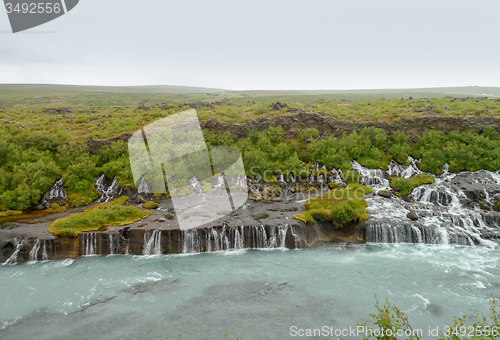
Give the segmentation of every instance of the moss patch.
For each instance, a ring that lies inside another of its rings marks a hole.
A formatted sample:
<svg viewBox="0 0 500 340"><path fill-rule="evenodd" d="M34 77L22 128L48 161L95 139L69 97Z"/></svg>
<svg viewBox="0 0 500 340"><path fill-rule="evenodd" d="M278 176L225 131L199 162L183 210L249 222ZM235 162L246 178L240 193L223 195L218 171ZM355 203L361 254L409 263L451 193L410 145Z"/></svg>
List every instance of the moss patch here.
<svg viewBox="0 0 500 340"><path fill-rule="evenodd" d="M59 213L67 211L67 207L63 206L58 206L60 205L52 206L51 204L51 207L45 210L49 213Z"/></svg>
<svg viewBox="0 0 500 340"><path fill-rule="evenodd" d="M66 200L74 207L82 207L88 205L101 196L101 192L94 191L87 194L75 193L69 193Z"/></svg>
<svg viewBox="0 0 500 340"><path fill-rule="evenodd" d="M314 223L314 219L310 214L310 213L306 211L306 212L299 214L293 215L293 219L299 220L305 223Z"/></svg>
<svg viewBox="0 0 500 340"><path fill-rule="evenodd" d="M307 200L304 205L307 210L301 214L294 215L293 218L308 223L313 223L315 218L324 221L330 221L334 223L339 227L343 227L351 222L360 221L365 221L369 218L366 209L367 203L363 198L365 194L373 192L371 188L355 183L351 183L347 188L331 190L323 195Z"/></svg>
<svg viewBox="0 0 500 340"><path fill-rule="evenodd" d="M164 217L169 220L173 220L174 218L175 217L171 214L167 213L168 214L164 214Z"/></svg>
<svg viewBox="0 0 500 340"><path fill-rule="evenodd" d="M10 216L19 215L23 213L22 211L18 210L8 210L6 211L0 212L0 217L6 217Z"/></svg>
<svg viewBox="0 0 500 340"><path fill-rule="evenodd" d="M149 201L145 203L142 206L143 208L148 209L155 209L159 207L159 204L155 202L151 201Z"/></svg>
<svg viewBox="0 0 500 340"><path fill-rule="evenodd" d="M406 178L396 177L392 178L390 182L391 187L402 195L406 195L410 194L415 187L425 184L430 184L434 182L434 177L431 175L426 175L418 174L418 175L410 178Z"/></svg>
<svg viewBox="0 0 500 340"><path fill-rule="evenodd" d="M77 237L81 232L96 231L102 228L112 225L116 225L120 226L136 222L152 214L152 212L144 211L132 206L123 206L128 199L126 195L110 202L102 203L84 210L84 212L72 214L55 220L49 227L48 231L56 236L67 237Z"/></svg>

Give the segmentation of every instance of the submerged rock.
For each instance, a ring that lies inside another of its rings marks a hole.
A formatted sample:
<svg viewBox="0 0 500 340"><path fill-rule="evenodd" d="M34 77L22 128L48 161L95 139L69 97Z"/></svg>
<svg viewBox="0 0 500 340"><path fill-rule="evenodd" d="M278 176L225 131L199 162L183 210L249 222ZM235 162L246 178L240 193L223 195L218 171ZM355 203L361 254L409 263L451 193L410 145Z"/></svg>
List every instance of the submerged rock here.
<svg viewBox="0 0 500 340"><path fill-rule="evenodd" d="M417 214L414 210L410 210L408 214L407 215L408 218L414 221L418 220L419 218Z"/></svg>

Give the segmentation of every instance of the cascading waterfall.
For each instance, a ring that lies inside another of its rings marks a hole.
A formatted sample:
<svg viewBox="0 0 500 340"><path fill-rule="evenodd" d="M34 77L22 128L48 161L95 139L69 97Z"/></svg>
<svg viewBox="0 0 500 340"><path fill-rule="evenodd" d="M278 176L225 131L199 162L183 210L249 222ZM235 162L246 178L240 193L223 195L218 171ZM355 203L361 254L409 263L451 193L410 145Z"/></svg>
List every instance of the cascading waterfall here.
<svg viewBox="0 0 500 340"><path fill-rule="evenodd" d="M143 255L161 255L161 230L154 229L150 237L147 236L148 232L146 231L144 234L144 240Z"/></svg>
<svg viewBox="0 0 500 340"><path fill-rule="evenodd" d="M148 183L145 181L144 176L141 176L136 186L138 193L148 193L150 192Z"/></svg>
<svg viewBox="0 0 500 340"><path fill-rule="evenodd" d="M294 245L295 249L300 249L300 238L294 229L293 225L291 228L290 226L290 231L291 233L294 238Z"/></svg>
<svg viewBox="0 0 500 340"><path fill-rule="evenodd" d="M383 170L379 169L369 169L364 167L356 161L352 161L352 166L353 170L357 172L361 176L359 180L360 184L368 186L372 188L376 192L380 190L386 190L390 189L390 184Z"/></svg>
<svg viewBox="0 0 500 340"><path fill-rule="evenodd" d="M63 200L67 198L67 192L64 186L63 182L63 178L62 178L55 182L55 184L48 191L44 196L40 202L38 206L39 209L44 209L48 207L50 202L58 199Z"/></svg>
<svg viewBox="0 0 500 340"><path fill-rule="evenodd" d="M198 230L196 229L191 229L187 230L184 230L182 234L183 236L183 246L182 253L184 254L188 254L199 253L200 251L200 240L198 234Z"/></svg>
<svg viewBox="0 0 500 340"><path fill-rule="evenodd" d="M116 177L113 178L112 182L108 187L106 184L106 179L104 174L100 174L99 176L95 178L94 183L96 190L96 191L101 192L101 196L98 200L98 202L108 202L114 199L114 197L118 195L118 183Z"/></svg>
<svg viewBox="0 0 500 340"><path fill-rule="evenodd" d="M244 229L242 225L240 228L240 230L236 229L235 232L234 245L234 249L236 250L243 249L244 247ZM240 231L241 229L241 233Z"/></svg>
<svg viewBox="0 0 500 340"><path fill-rule="evenodd" d="M21 249L21 248L24 244L25 239L21 239L15 238L14 241L15 245L15 249L13 253L3 264L4 265L13 265L17 264L18 259L18 255Z"/></svg>
<svg viewBox="0 0 500 340"><path fill-rule="evenodd" d="M411 157L408 157L409 165L410 166L407 166L399 164L393 160L392 159L388 165L388 167L387 172L389 176L392 175L399 177L409 178L418 174L422 174L423 172L418 168L417 164L420 160L416 160Z"/></svg>
<svg viewBox="0 0 500 340"><path fill-rule="evenodd" d="M286 239L289 229L295 241L295 248L300 248L300 239L291 227L286 224L279 226L271 226L266 229L263 225L253 226L241 226L237 228L233 228L225 226L202 229L192 229L182 231L182 239L180 253L187 254L199 253L204 251L209 252L228 251L246 249L284 249L286 246Z"/></svg>
<svg viewBox="0 0 500 340"><path fill-rule="evenodd" d="M40 247L40 239L36 239L35 243L32 248L29 254L29 261L34 262L36 262L38 258L38 254Z"/></svg>
<svg viewBox="0 0 500 340"><path fill-rule="evenodd" d="M47 251L46 242L44 239L43 243L42 260L42 261L46 261L49 260Z"/></svg>
<svg viewBox="0 0 500 340"><path fill-rule="evenodd" d="M96 255L97 251L97 240L96 233L90 232L79 234L82 239L84 253L83 256L92 256Z"/></svg>
<svg viewBox="0 0 500 340"><path fill-rule="evenodd" d="M113 234L108 234L109 250L109 255L114 255L115 241L116 238L115 237Z"/></svg>
<svg viewBox="0 0 500 340"><path fill-rule="evenodd" d="M473 192L482 192L484 186L483 200L493 204L492 199L500 190L500 176L489 171L465 172L457 174L449 173L447 164L439 176L435 176L435 180L433 184L419 186L409 195L404 199L393 197L389 199L373 194L365 198L368 204L367 211L370 217L366 224L365 238L368 242L391 243L421 243L470 245L483 244L489 246L495 246L492 242L484 239L484 235L492 232L497 234L500 230L500 219L494 217L498 213L483 211L466 193L467 187L474 188L469 190ZM414 159L410 159L410 165L406 166L398 164L392 161L389 165L386 175L380 168L376 171L362 167L359 163L353 162L353 167L362 177L361 183L380 190L382 186L388 184L387 177L391 175L407 178L423 172L418 169ZM408 218L411 210L414 214L414 219ZM473 186L479 184L480 190Z"/></svg>

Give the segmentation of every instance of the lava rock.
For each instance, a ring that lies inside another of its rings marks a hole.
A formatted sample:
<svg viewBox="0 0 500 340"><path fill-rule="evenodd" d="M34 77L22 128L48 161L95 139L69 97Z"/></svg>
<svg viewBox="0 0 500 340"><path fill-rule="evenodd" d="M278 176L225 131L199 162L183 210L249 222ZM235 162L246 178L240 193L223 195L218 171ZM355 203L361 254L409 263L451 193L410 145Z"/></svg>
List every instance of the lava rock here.
<svg viewBox="0 0 500 340"><path fill-rule="evenodd" d="M387 198L391 198L392 195L392 191L390 190L381 190L376 193L380 196Z"/></svg>
<svg viewBox="0 0 500 340"><path fill-rule="evenodd" d="M411 210L409 210L409 213L407 215L408 218L414 221L418 220L419 218L415 211Z"/></svg>

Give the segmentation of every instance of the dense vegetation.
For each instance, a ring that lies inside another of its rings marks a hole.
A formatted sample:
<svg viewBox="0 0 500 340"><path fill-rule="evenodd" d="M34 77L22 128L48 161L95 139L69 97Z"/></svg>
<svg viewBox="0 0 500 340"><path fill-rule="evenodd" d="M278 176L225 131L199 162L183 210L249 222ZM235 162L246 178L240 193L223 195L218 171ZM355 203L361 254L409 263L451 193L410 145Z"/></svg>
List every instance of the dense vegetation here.
<svg viewBox="0 0 500 340"><path fill-rule="evenodd" d="M126 225L140 220L150 215L151 212L141 210L133 206L124 206L128 198L127 196L123 196L110 202L102 203L86 209L81 213L76 213L57 219L49 226L48 231L56 235L64 237L77 237L81 232L94 231L98 230L109 225Z"/></svg>
<svg viewBox="0 0 500 340"><path fill-rule="evenodd" d="M100 196L96 191L92 180L101 172L109 179L116 177L120 185L135 188L130 168L127 142L118 141L92 153L85 141L89 138L105 138L135 131L141 127L168 115L187 108L173 104L136 111L130 108L106 108L94 111L73 109L61 114L54 114L42 108L14 108L0 111L0 209L23 210L36 205L44 194L61 176L68 191L68 202L74 206L85 206ZM278 173L302 175L315 174L314 160L324 164L329 168L341 168L348 177L352 169L351 160L356 160L366 167L385 169L391 158L400 163L407 163L409 156L422 160L417 164L421 170L432 173L439 173L446 162L450 165L449 170L453 172L464 170L500 170L500 139L498 131L490 127L479 133L471 131L445 133L431 130L411 141L408 135L401 131L388 135L383 129L369 128L340 137L320 135L314 127L300 132L297 139L286 139L283 128L272 126L263 131L247 131L246 136L239 138L229 132L217 133L206 130L204 134L208 147L219 145L236 147L241 151L247 174L252 177L257 174L272 182ZM387 100L351 102L318 100L313 104L293 103L293 106L323 111L331 115L338 115L343 119L359 120L366 116L376 118L380 114L386 118L390 118L394 109L400 115L422 115L416 109L423 106L427 109L433 106L433 114L452 115L498 115L500 101L440 98L425 100ZM197 110L200 120L212 118L230 122L240 122L264 115L283 115L284 111L272 111L268 104L236 103L210 106ZM210 183L204 183L204 190L210 187ZM446 107L445 111L438 113L440 107Z"/></svg>
<svg viewBox="0 0 500 340"><path fill-rule="evenodd" d="M331 190L322 195L307 200L304 204L306 211L300 214L292 216L295 219L300 220L306 223L313 223L315 218L324 221L330 221L339 227L343 227L349 223L357 221L362 222L368 220L368 215L366 211L367 202L363 198L364 195L372 192L371 188L355 183L350 183L347 188L339 188Z"/></svg>

